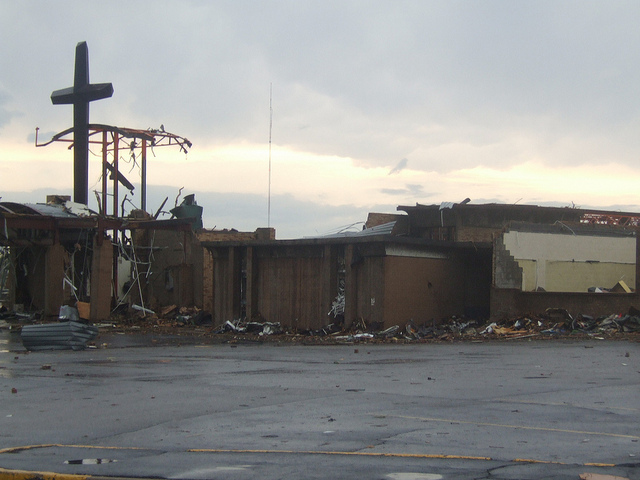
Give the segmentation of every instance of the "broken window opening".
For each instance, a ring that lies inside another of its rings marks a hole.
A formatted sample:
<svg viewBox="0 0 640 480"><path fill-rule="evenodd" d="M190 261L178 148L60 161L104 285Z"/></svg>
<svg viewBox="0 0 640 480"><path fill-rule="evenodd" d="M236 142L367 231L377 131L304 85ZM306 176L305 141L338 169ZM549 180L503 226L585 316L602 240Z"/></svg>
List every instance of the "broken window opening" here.
<svg viewBox="0 0 640 480"><path fill-rule="evenodd" d="M141 304L143 315L146 315L145 298L145 292L149 277L151 274L151 263L149 259L143 257L139 251L141 247L136 245L134 238L136 233L131 231L131 236L127 236L126 231L121 231L121 240L118 240L116 246L119 265L125 263L129 268L129 279L122 283L122 292L122 296L118 295L118 300L113 311L127 302L134 303L137 299ZM132 297L135 291L138 295L135 301ZM126 270L124 268L122 271L126 274ZM120 290L120 280L118 287ZM119 267L119 276L121 271Z"/></svg>

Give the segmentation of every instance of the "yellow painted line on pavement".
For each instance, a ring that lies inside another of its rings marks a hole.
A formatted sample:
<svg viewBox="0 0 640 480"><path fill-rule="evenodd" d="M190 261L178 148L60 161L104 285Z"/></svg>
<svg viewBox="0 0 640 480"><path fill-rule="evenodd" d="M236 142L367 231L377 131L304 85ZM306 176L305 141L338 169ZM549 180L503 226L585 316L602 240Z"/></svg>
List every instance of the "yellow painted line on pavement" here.
<svg viewBox="0 0 640 480"><path fill-rule="evenodd" d="M385 415L386 418L400 418L425 421L456 424L465 424L483 426L487 426L503 428L541 431L552 432L578 434L583 435L604 436L633 439L640 439L640 436L601 432L586 431L545 427L539 427L516 425L485 422L467 421L463 420L425 417L400 415L389 415Z"/></svg>
<svg viewBox="0 0 640 480"><path fill-rule="evenodd" d="M516 462L528 463L545 464L549 464L568 465L567 463L555 461L547 461L531 459L522 459L518 458L511 461ZM607 463L583 463L582 466L606 467L615 467L617 464Z"/></svg>
<svg viewBox="0 0 640 480"><path fill-rule="evenodd" d="M268 449L187 449L186 452L193 453L222 453L275 454L322 455L374 457L401 458L436 459L488 461L505 461L490 457L482 456L439 454L377 452L347 451L288 450ZM17 470L8 470L0 468L0 480L85 480L91 478L97 478L90 475L68 475L49 472L33 472ZM121 450L154 450L149 448L135 447L103 446L67 444L38 444L0 449L0 454L10 454L33 449L57 447L62 448ZM515 458L510 462L567 465L563 462ZM584 463L585 466L615 467L617 464L599 463Z"/></svg>
<svg viewBox="0 0 640 480"><path fill-rule="evenodd" d="M561 406L588 409L620 410L623 411L634 411L632 412L640 411L640 409L636 408L624 407L608 406L603 404L585 405L573 403L563 402L545 402L524 400L508 399L501 399L496 400L501 403L512 403L532 405L545 406Z"/></svg>
<svg viewBox="0 0 640 480"><path fill-rule="evenodd" d="M152 450L139 447L130 447L108 446L81 445L71 444L37 444L35 445L31 445L12 447L0 449L0 454L13 453L17 453L21 451L36 449L49 448L56 447L65 448L88 449L120 450Z"/></svg>
<svg viewBox="0 0 640 480"><path fill-rule="evenodd" d="M517 458L512 460L514 461L513 462L521 463L525 463L546 464L554 464L563 465L566 463L555 461L546 461L533 459Z"/></svg>
<svg viewBox="0 0 640 480"><path fill-rule="evenodd" d="M329 455L350 456L388 457L407 458L445 459L480 460L487 461L494 460L489 457L457 455L433 454L388 453L380 452L335 451L293 450L279 450L257 449L189 449L188 452L199 453L242 453L283 454Z"/></svg>
<svg viewBox="0 0 640 480"><path fill-rule="evenodd" d="M322 451L273 450L260 449L188 449L187 452L204 453L269 453L292 454L336 455L368 456L379 457L395 457L418 458L441 459L486 460L494 460L490 457L461 455L429 454L394 453L374 452ZM97 446L90 445L58 444L40 444L34 445L20 446L2 449L0 450L0 454L9 454L32 449L47 448L55 447L62 448L106 449L117 450L153 450L137 447Z"/></svg>
<svg viewBox="0 0 640 480"><path fill-rule="evenodd" d="M247 453L252 454L256 453L263 454L286 454L319 455L356 456L406 458L431 459L448 459L469 460L492 461L505 461L490 457L478 456L435 454L420 454L398 453L372 452L350 451L334 451L294 450L262 449L188 449L187 452L198 453ZM529 463L544 464L569 465L564 462L517 458L509 461L516 463ZM584 463L583 466L615 467L617 464L595 463Z"/></svg>

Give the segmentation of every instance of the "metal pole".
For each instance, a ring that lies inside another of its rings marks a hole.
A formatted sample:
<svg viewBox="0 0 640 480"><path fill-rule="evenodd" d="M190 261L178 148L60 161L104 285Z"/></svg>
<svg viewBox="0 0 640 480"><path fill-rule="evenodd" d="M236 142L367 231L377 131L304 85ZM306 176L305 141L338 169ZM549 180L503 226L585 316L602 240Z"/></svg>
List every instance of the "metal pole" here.
<svg viewBox="0 0 640 480"><path fill-rule="evenodd" d="M270 113L269 132L269 155L268 178L268 223L267 225L270 229L271 204L271 157L272 135L272 119L273 115L272 104L272 84L270 84L270 92L269 109Z"/></svg>
<svg viewBox="0 0 640 480"><path fill-rule="evenodd" d="M114 197L113 202L113 214L115 218L119 218L118 192L118 175L119 169L118 165L119 153L118 147L119 143L119 136L117 132L114 132L113 136L114 140L114 145L113 152L114 156L113 167L113 193Z"/></svg>
<svg viewBox="0 0 640 480"><path fill-rule="evenodd" d="M107 215L107 194L108 190L107 173L108 172L107 167L108 158L107 154L108 144L108 132L105 130L103 130L102 135L102 192L101 207L102 211L105 216Z"/></svg>
<svg viewBox="0 0 640 480"><path fill-rule="evenodd" d="M142 150L141 173L141 209L146 212L146 182L147 168L146 159L147 143L146 139L142 139Z"/></svg>

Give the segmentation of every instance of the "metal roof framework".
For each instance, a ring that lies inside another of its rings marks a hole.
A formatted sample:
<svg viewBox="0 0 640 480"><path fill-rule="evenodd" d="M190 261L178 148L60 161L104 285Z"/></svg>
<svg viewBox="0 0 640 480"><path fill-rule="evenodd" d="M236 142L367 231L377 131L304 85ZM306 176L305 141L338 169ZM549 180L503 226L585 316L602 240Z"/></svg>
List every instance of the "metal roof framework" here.
<svg viewBox="0 0 640 480"><path fill-rule="evenodd" d="M118 185L122 184L132 193L135 187L119 170L118 166L121 152L128 152L135 164L140 158L141 198L140 208L146 211L147 169L147 153L151 148L152 154L155 147L178 146L181 152L187 153L192 144L187 138L165 131L163 125L158 129L151 129L143 130L100 124L89 124L89 144L100 145L102 161L102 196L98 200L101 214L108 215L108 185L107 178L108 172L113 182L112 190L113 192L112 215L117 218L121 213ZM74 148L73 126L54 135L48 142L38 143L38 128L36 128L35 147L43 147L58 142L70 143L68 149ZM109 161L110 154L114 160Z"/></svg>
<svg viewBox="0 0 640 480"><path fill-rule="evenodd" d="M580 223L595 225L601 225L625 227L640 227L640 215L621 214L614 212L609 213L587 213L583 214L580 220Z"/></svg>

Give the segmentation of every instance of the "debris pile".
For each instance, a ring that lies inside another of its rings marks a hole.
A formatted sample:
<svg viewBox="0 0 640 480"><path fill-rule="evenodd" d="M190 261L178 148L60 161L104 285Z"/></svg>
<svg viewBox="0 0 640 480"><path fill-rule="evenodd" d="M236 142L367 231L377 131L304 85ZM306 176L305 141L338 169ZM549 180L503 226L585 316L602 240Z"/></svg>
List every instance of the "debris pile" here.
<svg viewBox="0 0 640 480"><path fill-rule="evenodd" d="M368 342L375 343L398 342L404 343L419 342L504 340L534 338L580 337L605 338L640 337L640 310L632 308L625 314L613 314L595 318L584 314L572 315L564 309L551 308L540 314L490 321L454 316L445 319L422 322L411 321L390 326L366 321L361 318L349 325L345 325L343 316L339 314L329 323L320 328L310 329L291 328L278 322L267 321L259 315L251 320L243 319L228 320L221 323L215 322L211 314L205 310L194 307L189 308L173 305L154 310L145 307L125 305L113 314L108 323L96 325L103 332L135 333L203 337L222 342L245 341L273 341L315 343L347 343ZM16 328L14 322L24 323L40 323L31 318L9 316L6 312L4 316L0 315L0 327ZM76 321L78 319L61 311L60 320Z"/></svg>
<svg viewBox="0 0 640 480"><path fill-rule="evenodd" d="M344 327L342 323L335 322L318 329L300 330L285 329L280 323L235 320L226 322L211 329L210 333L217 335L231 334L267 336L278 335L298 338L331 340L337 342L390 341L402 341L406 342L435 340L443 341L485 339L510 339L540 337L545 338L574 335L585 335L599 338L640 333L640 311L633 309L625 315L615 314L596 318L581 314L574 317L567 310L551 308L542 314L502 320L498 322L489 322L461 317L453 317L437 322L433 321L420 324L410 321L403 326L399 325L383 328L378 324L368 325L362 318L349 327Z"/></svg>
<svg viewBox="0 0 640 480"><path fill-rule="evenodd" d="M169 329L177 327L211 327L213 324L213 319L210 313L196 307L179 307L172 305L164 307L157 312L151 309L137 305L121 305L112 315L110 320L113 327L125 330L130 329L139 330L143 328L160 329Z"/></svg>
<svg viewBox="0 0 640 480"><path fill-rule="evenodd" d="M260 336L267 335L275 335L284 333L281 324L278 322L258 322L254 321L244 322L237 320L233 322L228 321L213 330L212 333L219 334L228 332L235 333L241 333L256 334Z"/></svg>
<svg viewBox="0 0 640 480"><path fill-rule="evenodd" d="M524 338L538 336L543 337L586 334L590 336L603 335L613 336L619 334L640 333L640 312L632 308L629 313L623 315L615 314L595 318L591 316L580 314L574 317L564 309L551 308L546 310L543 314L525 316L487 323L480 321L454 317L443 321L438 324L415 326L411 321L406 325L405 338L414 339L430 338L443 340L466 337Z"/></svg>

